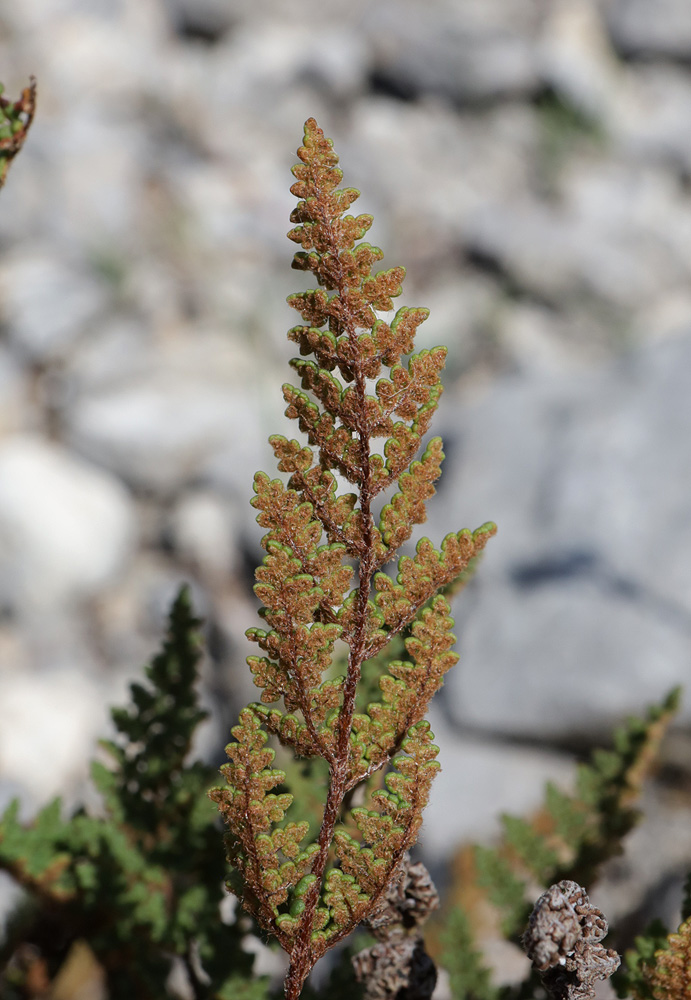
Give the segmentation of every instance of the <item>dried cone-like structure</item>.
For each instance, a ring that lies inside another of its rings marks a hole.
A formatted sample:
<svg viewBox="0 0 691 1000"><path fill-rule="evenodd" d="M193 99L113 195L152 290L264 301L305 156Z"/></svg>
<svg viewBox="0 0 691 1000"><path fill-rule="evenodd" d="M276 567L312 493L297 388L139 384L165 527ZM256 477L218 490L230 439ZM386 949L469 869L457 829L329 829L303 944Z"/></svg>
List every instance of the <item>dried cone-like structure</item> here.
<svg viewBox="0 0 691 1000"><path fill-rule="evenodd" d="M523 937L524 949L541 975L544 986L553 1000L591 1000L595 995L595 982L609 978L620 965L620 957L615 951L606 949L601 943L609 928L603 913L591 904L585 890L574 881L564 880L552 886L539 897L531 914L529 926Z"/></svg>
<svg viewBox="0 0 691 1000"><path fill-rule="evenodd" d="M248 633L261 652L248 661L262 700L242 711L223 771L229 786L212 792L230 829L230 858L241 876L244 904L291 955L285 995L294 1000L316 960L375 910L418 832L437 762L433 737L423 717L428 703L456 658L448 604L437 592L463 574L496 529L492 524L447 535L438 550L425 538L412 557L400 558L396 578L382 571L425 516L425 501L432 496L443 456L441 440L434 437L416 460L442 391L440 379L446 352L442 347L413 354L414 335L428 310L402 307L390 323L377 314L391 311L405 274L402 267L371 273L383 252L362 240L373 218L346 214L359 192L339 186L342 176L335 151L313 118L308 120L291 191L298 199L289 238L300 246L292 267L313 273L319 287L289 297L302 322L288 332L302 355L292 363L300 385L283 385L287 416L296 421L308 444L278 436L270 439L284 480L257 473L254 500L266 555L255 577L266 627ZM289 822L291 794L274 792L286 775L272 768L273 752L265 746L270 732L303 757L319 756L329 764L329 780L318 841L306 844L307 824ZM404 633L409 660L391 662L380 681L381 699L356 714L356 693L363 663L377 656L398 633ZM345 809L353 789L387 766L386 787L373 793L366 808ZM335 641L347 643L349 652L346 672L335 677L330 674ZM372 509L377 498L392 487L395 491L376 518ZM352 488L340 493L335 473Z"/></svg>
<svg viewBox="0 0 691 1000"><path fill-rule="evenodd" d="M376 944L356 955L353 962L357 978L364 983L365 1000L428 1000L433 994L437 979L436 967L425 949L421 928L429 916L439 905L439 898L428 871L422 863L411 864L406 854L397 874L367 920L368 927L377 940Z"/></svg>

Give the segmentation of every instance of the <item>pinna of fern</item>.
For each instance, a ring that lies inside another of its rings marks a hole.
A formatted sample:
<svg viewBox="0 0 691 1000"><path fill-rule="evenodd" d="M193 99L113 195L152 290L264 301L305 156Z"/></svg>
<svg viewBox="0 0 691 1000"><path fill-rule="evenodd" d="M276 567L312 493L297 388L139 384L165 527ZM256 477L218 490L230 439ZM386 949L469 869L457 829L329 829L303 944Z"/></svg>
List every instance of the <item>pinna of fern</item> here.
<svg viewBox="0 0 691 1000"><path fill-rule="evenodd" d="M618 997L629 997L633 1000L677 1000L691 995L691 872L687 875L681 913L681 923L675 932L669 933L659 919L654 920L644 933L635 939L635 947L627 951L624 957L624 967L616 984Z"/></svg>
<svg viewBox="0 0 691 1000"><path fill-rule="evenodd" d="M5 86L0 82L0 188L4 186L10 165L23 146L26 139L35 114L37 89L35 80L32 76L29 86L24 88L20 97L13 101L3 96Z"/></svg>
<svg viewBox="0 0 691 1000"><path fill-rule="evenodd" d="M424 711L456 658L448 602L437 593L465 573L496 529L493 523L447 535L439 549L423 538L413 556L400 557L395 580L382 570L425 517L425 501L432 497L443 457L441 439L432 439L416 461L442 391L440 376L447 350L438 347L411 355L416 330L429 313L421 308L400 308L390 323L376 314L391 311L405 274L401 266L371 274L383 251L361 240L372 224L372 216L345 214L359 195L353 188L339 188L342 176L333 147L313 118L307 121L291 190L298 200L288 238L301 245L292 267L314 274L319 287L288 297L303 319L287 336L299 345L301 357L291 362L301 386L283 385L288 417L297 421L309 444L277 435L269 439L285 481L258 472L254 485L258 523L267 530L262 542L266 554L255 575L265 626L247 632L263 654L247 658L262 699L242 711L222 770L228 785L211 791L228 826L229 858L237 870L244 904L291 956L285 995L294 1000L317 959L371 914L416 839L438 762ZM308 823L288 823L292 795L282 789L286 774L272 767L274 753L266 744L271 733L301 757L321 756L329 765L329 778L318 839L306 844ZM356 694L363 664L380 654L394 637L404 635L408 659L391 661L380 680L382 699L356 713ZM352 792L380 769L389 767L384 786L364 799L367 807L349 808ZM347 669L333 676L337 640L348 648ZM392 486L398 489L375 517L375 499ZM335 473L354 488L340 493ZM372 446L376 438L385 439L381 454Z"/></svg>

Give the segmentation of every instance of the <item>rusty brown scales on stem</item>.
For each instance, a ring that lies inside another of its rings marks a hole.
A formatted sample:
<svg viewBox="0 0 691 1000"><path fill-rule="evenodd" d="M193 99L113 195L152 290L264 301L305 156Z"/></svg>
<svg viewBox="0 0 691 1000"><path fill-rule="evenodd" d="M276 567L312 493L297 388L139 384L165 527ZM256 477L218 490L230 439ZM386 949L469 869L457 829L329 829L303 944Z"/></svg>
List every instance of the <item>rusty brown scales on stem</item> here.
<svg viewBox="0 0 691 1000"><path fill-rule="evenodd" d="M375 912L419 832L437 762L433 736L423 715L456 658L449 605L439 592L462 576L496 530L493 524L446 535L439 549L424 538L410 556L398 552L424 517L444 457L440 438L430 439L418 459L442 390L440 378L447 351L441 347L412 354L417 327L428 317L427 309L401 307L390 322L377 314L391 312L406 272L400 267L371 273L383 251L363 241L373 217L346 214L360 192L339 186L343 177L332 144L313 119L307 120L291 191L298 199L289 238L300 245L292 267L313 273L319 287L288 297L303 321L288 333L302 354L291 362L301 384L282 386L288 414L307 438L307 444L276 435L270 439L283 480L257 473L254 500L266 552L254 585L266 627L247 632L261 654L247 658L262 699L242 710L222 769L227 785L211 792L228 826L228 856L240 877L243 904L291 956L285 987L288 1000L298 999L307 975L321 956ZM285 782L285 773L272 767L275 752L266 745L270 733L302 757L321 757L328 763L329 779L318 838L307 844L308 822L290 822L291 794L273 791ZM379 679L381 698L357 713L356 700L363 663L379 655L398 634L405 636L406 661L390 659ZM347 667L334 676L336 641L348 647ZM362 787L368 807L349 808L353 790ZM377 516L372 506L381 493L396 490ZM382 567L398 556L398 575L387 575ZM386 768L385 788L368 788ZM340 492L343 480L353 489Z"/></svg>

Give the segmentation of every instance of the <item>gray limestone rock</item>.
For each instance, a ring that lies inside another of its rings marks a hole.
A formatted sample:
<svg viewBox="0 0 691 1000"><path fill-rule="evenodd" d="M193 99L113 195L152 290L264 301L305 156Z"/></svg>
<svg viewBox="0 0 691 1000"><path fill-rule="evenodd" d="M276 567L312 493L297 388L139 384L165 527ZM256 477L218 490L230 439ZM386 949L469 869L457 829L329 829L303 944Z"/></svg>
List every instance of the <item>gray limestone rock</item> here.
<svg viewBox="0 0 691 1000"><path fill-rule="evenodd" d="M65 354L107 305L107 290L97 276L78 263L55 255L47 245L29 246L5 259L0 274L0 294L9 340L20 354L34 361L46 362Z"/></svg>
<svg viewBox="0 0 691 1000"><path fill-rule="evenodd" d="M256 431L247 420L247 400L232 392L230 386L212 385L174 373L162 371L101 393L93 393L77 399L67 416L68 440L77 452L107 468L138 489L159 494L173 494L184 485L197 481L211 457L228 445L236 456L251 448ZM244 426L246 433L239 438L237 426Z"/></svg>
<svg viewBox="0 0 691 1000"><path fill-rule="evenodd" d="M628 84L617 104L617 114L611 122L612 131L625 155L632 160L658 163L686 178L691 172L691 137L686 125L691 115L691 98L688 69L654 63L641 65L628 79Z"/></svg>
<svg viewBox="0 0 691 1000"><path fill-rule="evenodd" d="M450 454L433 517L447 529L496 520L500 532L487 549L478 577L457 603L460 663L447 683L450 710L456 719L489 730L554 739L587 732L601 738L622 715L636 713L691 676L691 521L687 491L691 476L691 336L686 334L646 347L595 376L515 378L495 387L477 404L458 410L444 437Z"/></svg>
<svg viewBox="0 0 691 1000"><path fill-rule="evenodd" d="M239 563L239 540L233 521L229 504L211 490L192 490L183 494L171 513L169 528L172 544L177 556L187 565L199 572L201 576L214 584L222 586Z"/></svg>
<svg viewBox="0 0 691 1000"><path fill-rule="evenodd" d="M649 221L615 212L629 190L628 205L638 193L652 187L637 172L617 171L611 180L604 173L575 177L562 204L553 207L532 199L510 204L489 204L469 214L462 239L471 258L486 267L494 268L521 294L534 297L558 309L576 310L585 298L596 315L597 304L629 316L680 281L686 269L685 264L673 242L651 227ZM596 211L599 204L605 209L601 212Z"/></svg>
<svg viewBox="0 0 691 1000"><path fill-rule="evenodd" d="M373 70L379 85L404 97L412 98L422 93L442 94L461 105L473 105L509 97L523 97L537 90L538 80L534 35L538 17L536 4L517 3L511 12L495 3L454 5L443 5L435 17L429 17L429 8L419 3L384 2L372 6L363 22L363 27L372 44L374 57Z"/></svg>
<svg viewBox="0 0 691 1000"><path fill-rule="evenodd" d="M691 8L685 0L605 0L603 7L606 21L614 46L621 55L627 58L654 58L673 59L687 62L691 53Z"/></svg>
<svg viewBox="0 0 691 1000"><path fill-rule="evenodd" d="M546 781L552 781L568 791L572 786L574 775L574 762L568 755L555 752L549 753L529 747L512 746L474 737L454 729L443 716L436 702L429 715L436 742L440 748L439 759L441 770L433 783L420 840L421 849L433 864L437 864L461 843L486 841L501 832L500 816L503 812L523 814L540 806L543 800Z"/></svg>
<svg viewBox="0 0 691 1000"><path fill-rule="evenodd" d="M8 786L21 794L23 815L27 818L57 795L67 795L69 805L79 798L88 774L89 759L97 739L102 735L107 724L108 712L99 683L88 677L79 666L36 673L27 672L19 676L11 672L0 674L0 796Z"/></svg>
<svg viewBox="0 0 691 1000"><path fill-rule="evenodd" d="M0 593L3 604L11 609L51 609L93 596L114 580L124 567L135 541L133 513L130 500L122 485L105 472L75 457L61 447L33 436L15 435L0 442Z"/></svg>

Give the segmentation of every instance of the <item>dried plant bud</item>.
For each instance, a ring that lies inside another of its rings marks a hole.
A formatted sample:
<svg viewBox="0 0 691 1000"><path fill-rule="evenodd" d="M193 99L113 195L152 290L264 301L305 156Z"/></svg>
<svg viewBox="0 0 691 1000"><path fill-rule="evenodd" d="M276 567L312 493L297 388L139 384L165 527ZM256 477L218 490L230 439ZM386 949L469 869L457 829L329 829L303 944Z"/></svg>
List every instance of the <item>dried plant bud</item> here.
<svg viewBox="0 0 691 1000"><path fill-rule="evenodd" d="M389 940L381 942L355 956L353 963L358 980L365 983L365 1000L429 1000L435 988L437 977L435 964L425 950L423 940L418 936L406 936L400 929L397 935L392 935Z"/></svg>
<svg viewBox="0 0 691 1000"><path fill-rule="evenodd" d="M424 864L420 862L412 865L409 854L406 854L396 875L368 918L367 924L377 938L384 939L392 925L401 925L407 929L421 926L432 912L439 907L439 896L429 873Z"/></svg>
<svg viewBox="0 0 691 1000"><path fill-rule="evenodd" d="M592 905L584 889L575 882L564 880L550 887L537 901L531 914L528 928L523 937L524 949L536 968L541 972L544 986L555 1000L589 1000L595 996L594 981L608 979L620 965L620 958L616 952L606 948L600 943L607 933L608 925L603 913Z"/></svg>
<svg viewBox="0 0 691 1000"><path fill-rule="evenodd" d="M433 994L437 976L434 963L426 952L420 929L432 911L439 907L439 897L426 867L421 863L411 864L409 854L405 854L397 873L367 920L367 925L379 940L377 944L354 957L353 963L357 979L365 983L365 1000L426 1000Z"/></svg>

